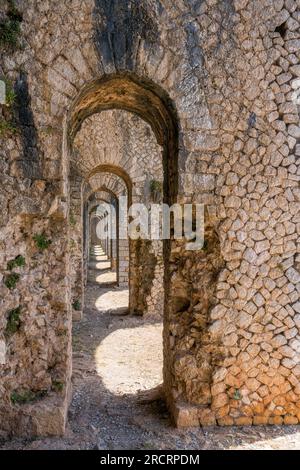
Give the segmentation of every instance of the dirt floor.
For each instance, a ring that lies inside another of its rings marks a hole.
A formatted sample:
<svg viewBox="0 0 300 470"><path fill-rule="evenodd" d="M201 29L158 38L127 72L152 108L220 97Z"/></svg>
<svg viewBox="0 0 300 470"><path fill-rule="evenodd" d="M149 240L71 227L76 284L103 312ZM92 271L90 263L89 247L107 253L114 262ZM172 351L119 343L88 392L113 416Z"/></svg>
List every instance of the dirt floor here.
<svg viewBox="0 0 300 470"><path fill-rule="evenodd" d="M126 315L128 303L128 291L113 287L100 288L95 284L89 283L86 293L86 308L84 318L81 322L74 324L73 351L73 398L69 413L68 427L64 438L14 439L10 441L0 441L0 449L95 449L104 450L163 449L167 450L230 449L300 449L300 428L296 426L270 427L224 427L177 429L173 427L163 401L159 399L150 402L144 399L151 392L145 392L158 386L162 381L162 324Z"/></svg>

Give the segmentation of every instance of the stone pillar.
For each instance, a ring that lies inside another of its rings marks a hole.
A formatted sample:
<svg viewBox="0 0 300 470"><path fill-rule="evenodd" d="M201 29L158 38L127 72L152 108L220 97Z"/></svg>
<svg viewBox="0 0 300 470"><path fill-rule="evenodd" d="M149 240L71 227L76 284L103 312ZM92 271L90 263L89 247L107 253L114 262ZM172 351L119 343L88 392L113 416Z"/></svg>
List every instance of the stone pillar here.
<svg viewBox="0 0 300 470"><path fill-rule="evenodd" d="M162 241L158 240L153 241L149 240L131 240L130 245L130 310L132 314L160 319L163 318L164 292L164 266Z"/></svg>
<svg viewBox="0 0 300 470"><path fill-rule="evenodd" d="M90 247L89 239L90 241L89 226L88 205L86 202L83 211L83 281L85 286L87 282L88 267L89 253L89 245Z"/></svg>
<svg viewBox="0 0 300 470"><path fill-rule="evenodd" d="M79 177L74 177L70 179L70 205L69 222L70 244L70 264L71 286L71 299L73 319L76 321L81 320L82 316L84 299L84 290L83 257L83 213L81 197L81 189L82 179Z"/></svg>
<svg viewBox="0 0 300 470"><path fill-rule="evenodd" d="M119 277L118 281L120 287L128 287L129 271L129 245L128 240L123 239L119 239L119 260L118 264L119 272Z"/></svg>
<svg viewBox="0 0 300 470"><path fill-rule="evenodd" d="M92 215L90 222L90 227L91 231L90 238L91 244L91 248L95 246L97 246L101 244L101 240L98 238L97 231L97 227L99 223L99 218L94 215Z"/></svg>
<svg viewBox="0 0 300 470"><path fill-rule="evenodd" d="M111 266L112 270L116 270L117 268L117 240L113 239L112 241L111 239Z"/></svg>

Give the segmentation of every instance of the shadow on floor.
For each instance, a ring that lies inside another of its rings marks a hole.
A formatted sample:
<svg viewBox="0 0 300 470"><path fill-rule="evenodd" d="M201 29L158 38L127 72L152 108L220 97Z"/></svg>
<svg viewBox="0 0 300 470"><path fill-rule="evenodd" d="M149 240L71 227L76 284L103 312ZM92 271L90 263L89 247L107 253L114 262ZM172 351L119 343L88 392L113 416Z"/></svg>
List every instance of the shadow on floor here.
<svg viewBox="0 0 300 470"><path fill-rule="evenodd" d="M111 261L104 252L101 247L94 247L90 254L89 258L88 267L88 282L90 283L99 285L100 287L107 286L112 286L116 285L117 281L117 275L116 270L112 269L111 265Z"/></svg>
<svg viewBox="0 0 300 470"><path fill-rule="evenodd" d="M128 290L117 288L113 290L89 285L86 297L88 301L82 322L74 325L73 342L74 394L70 412L70 426L80 426L84 428L90 423L98 430L107 448L132 448L133 442L136 448L142 448L147 440L142 429L145 423L158 422L164 426L170 427L171 423L164 403L157 393L154 397L149 393L150 399L141 401L145 394L140 395L137 390L150 391L162 382L162 327L161 323L127 315L123 316L119 315L121 309L128 308Z"/></svg>
<svg viewBox="0 0 300 470"><path fill-rule="evenodd" d="M126 289L115 289L113 293L108 289L99 290L99 287L89 284L86 292L87 304L82 322L74 324L73 331L73 397L69 412L69 420L65 436L60 438L16 439L0 442L0 449L75 449L128 450L140 449L177 450L236 449L300 449L300 430L298 426L284 426L222 427L179 429L173 427L164 403L161 399L140 403L137 383L132 385L136 393L121 394L122 377L114 369L114 365L108 361L106 365L106 373L101 372L101 358L106 360L111 347L114 351L109 360L117 359L115 353L119 349L126 353L126 336L113 338L117 332L126 333L142 331L142 327L151 327L157 323L144 320L140 317L122 316L114 315L114 309L108 302L106 310L100 307L110 300L117 307L126 301ZM159 365L159 356L148 358L154 367ZM110 376L117 378L117 388L113 388L116 382L106 383ZM105 343L110 340L100 352L100 358L96 358L98 348ZM136 353L141 354L138 343ZM141 369L136 375L141 377ZM132 378L137 371L133 370Z"/></svg>

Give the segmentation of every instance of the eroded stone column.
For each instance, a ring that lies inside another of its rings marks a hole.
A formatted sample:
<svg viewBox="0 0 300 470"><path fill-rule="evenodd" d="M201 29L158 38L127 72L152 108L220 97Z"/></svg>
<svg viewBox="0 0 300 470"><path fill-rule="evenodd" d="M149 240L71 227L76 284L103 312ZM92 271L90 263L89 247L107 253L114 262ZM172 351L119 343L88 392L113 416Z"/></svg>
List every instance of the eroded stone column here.
<svg viewBox="0 0 300 470"><path fill-rule="evenodd" d="M73 315L73 320L77 321L81 320L84 306L84 275L83 262L84 254L83 239L84 235L83 230L83 214L82 191L82 178L77 176L70 177L70 212L69 216L70 248L70 258L71 292L71 300Z"/></svg>
<svg viewBox="0 0 300 470"><path fill-rule="evenodd" d="M128 240L124 239L119 239L119 256L118 260L119 274L118 282L120 287L128 287L129 275L129 244Z"/></svg>

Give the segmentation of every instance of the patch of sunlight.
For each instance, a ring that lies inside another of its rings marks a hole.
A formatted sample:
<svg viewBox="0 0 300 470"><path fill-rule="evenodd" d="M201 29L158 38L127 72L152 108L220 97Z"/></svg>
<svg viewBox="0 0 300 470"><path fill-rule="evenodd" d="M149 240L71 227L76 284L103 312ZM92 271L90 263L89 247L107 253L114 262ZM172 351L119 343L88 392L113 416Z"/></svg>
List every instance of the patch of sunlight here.
<svg viewBox="0 0 300 470"><path fill-rule="evenodd" d="M162 383L163 379L162 374L163 356L162 335L162 323L158 323L132 328L118 329L110 334L100 343L95 352L96 369L104 384L107 389L116 395L129 394L133 394L140 390L148 390L157 386Z"/></svg>
<svg viewBox="0 0 300 470"><path fill-rule="evenodd" d="M124 289L116 288L112 289L106 290L97 297L95 303L95 307L100 311L104 312L110 310L115 310L120 308L124 308L128 307L129 301L129 289Z"/></svg>
<svg viewBox="0 0 300 470"><path fill-rule="evenodd" d="M287 433L277 437L271 437L268 439L261 440L261 438L257 438L250 443L245 443L238 446L229 447L233 450L255 450L253 449L262 450L281 450L285 449L298 450L300 449L300 432L294 432L296 433L287 434Z"/></svg>
<svg viewBox="0 0 300 470"><path fill-rule="evenodd" d="M117 277L115 272L108 271L110 272L102 273L97 275L97 274L94 275L95 281L100 284L103 283L112 283L117 282Z"/></svg>
<svg viewBox="0 0 300 470"><path fill-rule="evenodd" d="M107 269L111 269L111 265L110 261L103 261L105 262L101 261L102 262L98 261L100 262L96 262L93 267L95 268L93 269L103 270Z"/></svg>
<svg viewBox="0 0 300 470"><path fill-rule="evenodd" d="M109 261L107 256L105 255L94 255L92 259L90 259L90 262L98 261L99 262L104 262L104 263Z"/></svg>

